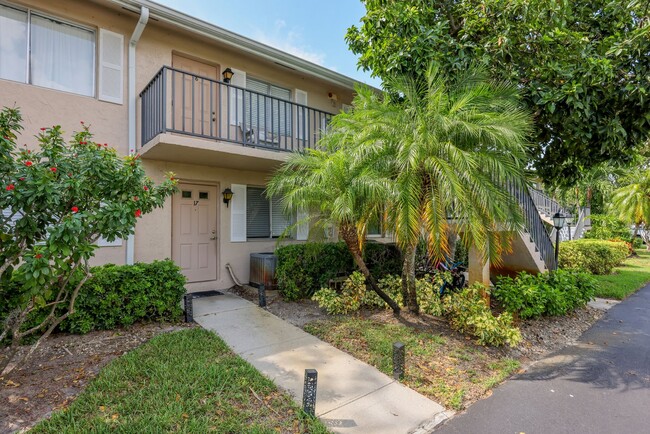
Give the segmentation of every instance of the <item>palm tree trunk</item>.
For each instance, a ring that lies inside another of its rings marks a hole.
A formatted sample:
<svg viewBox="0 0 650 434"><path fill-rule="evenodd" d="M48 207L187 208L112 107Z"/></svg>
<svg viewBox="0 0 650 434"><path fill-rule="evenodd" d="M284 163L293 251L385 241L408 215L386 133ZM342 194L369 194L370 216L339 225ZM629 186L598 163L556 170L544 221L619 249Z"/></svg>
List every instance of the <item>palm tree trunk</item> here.
<svg viewBox="0 0 650 434"><path fill-rule="evenodd" d="M404 252L404 259L402 273L402 293L405 304L412 313L419 314L419 307L417 299L417 294L415 284L415 265L417 246L417 242L407 245Z"/></svg>
<svg viewBox="0 0 650 434"><path fill-rule="evenodd" d="M370 286L378 295L392 309L395 316L399 316L400 312L400 308L395 301L390 298L385 292L380 289L375 278L371 274L363 258L359 243L358 235L354 227L348 224L341 224L339 230L339 234L346 244L353 258L355 263L361 272L365 277L367 282Z"/></svg>

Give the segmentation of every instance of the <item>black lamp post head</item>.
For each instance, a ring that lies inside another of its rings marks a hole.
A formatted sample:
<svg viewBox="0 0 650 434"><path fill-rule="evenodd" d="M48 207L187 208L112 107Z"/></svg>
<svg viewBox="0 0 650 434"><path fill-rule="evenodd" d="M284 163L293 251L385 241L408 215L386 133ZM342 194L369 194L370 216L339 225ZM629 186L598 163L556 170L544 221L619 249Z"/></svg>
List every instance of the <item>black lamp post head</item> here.
<svg viewBox="0 0 650 434"><path fill-rule="evenodd" d="M552 218L554 227L559 230L560 229L565 226L566 217L559 211L554 214Z"/></svg>

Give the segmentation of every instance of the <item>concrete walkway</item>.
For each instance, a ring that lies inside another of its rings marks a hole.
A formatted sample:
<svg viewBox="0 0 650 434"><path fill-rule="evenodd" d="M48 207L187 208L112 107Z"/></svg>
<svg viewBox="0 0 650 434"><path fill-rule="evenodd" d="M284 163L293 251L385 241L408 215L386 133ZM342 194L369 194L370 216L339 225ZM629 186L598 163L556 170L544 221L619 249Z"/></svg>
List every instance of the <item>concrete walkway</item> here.
<svg viewBox="0 0 650 434"><path fill-rule="evenodd" d="M228 293L218 296L194 299L194 320L204 328L216 332L235 352L292 395L301 406L304 369L312 368L318 371L316 414L332 431L342 433L371 433L375 434L424 433L429 432L437 425L451 416L442 406L397 382L381 372L269 313L246 300Z"/></svg>

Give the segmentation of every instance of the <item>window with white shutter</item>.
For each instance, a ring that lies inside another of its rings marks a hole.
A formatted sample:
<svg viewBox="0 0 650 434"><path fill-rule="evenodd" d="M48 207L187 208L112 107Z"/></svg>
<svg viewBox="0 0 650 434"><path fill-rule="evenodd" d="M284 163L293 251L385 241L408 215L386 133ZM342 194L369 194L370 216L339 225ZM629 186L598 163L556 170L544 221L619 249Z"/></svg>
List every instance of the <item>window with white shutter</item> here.
<svg viewBox="0 0 650 434"><path fill-rule="evenodd" d="M105 101L120 104L123 102L123 90L124 86L123 82L124 50L124 36L104 29L100 29L99 34L99 99Z"/></svg>
<svg viewBox="0 0 650 434"><path fill-rule="evenodd" d="M233 72L233 76L231 79L230 84L239 88L232 87L228 87L228 97L230 125L239 126L243 126L244 122L244 108L245 104L244 99L244 89L247 83L246 76L246 72L234 68L230 68Z"/></svg>
<svg viewBox="0 0 650 434"><path fill-rule="evenodd" d="M233 194L230 204L231 214L231 242L245 242L247 237L247 221L246 216L247 194L247 189L246 185L236 184L232 184L231 187Z"/></svg>

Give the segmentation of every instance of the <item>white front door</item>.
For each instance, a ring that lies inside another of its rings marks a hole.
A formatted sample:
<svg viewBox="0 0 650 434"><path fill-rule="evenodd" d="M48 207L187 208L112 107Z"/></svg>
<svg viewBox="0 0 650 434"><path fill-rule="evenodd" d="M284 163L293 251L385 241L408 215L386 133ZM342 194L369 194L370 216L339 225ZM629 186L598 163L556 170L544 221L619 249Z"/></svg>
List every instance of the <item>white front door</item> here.
<svg viewBox="0 0 650 434"><path fill-rule="evenodd" d="M173 213L172 217L173 233L172 259L179 265L189 282L217 280L217 188L213 186L179 184L179 192L173 197Z"/></svg>

